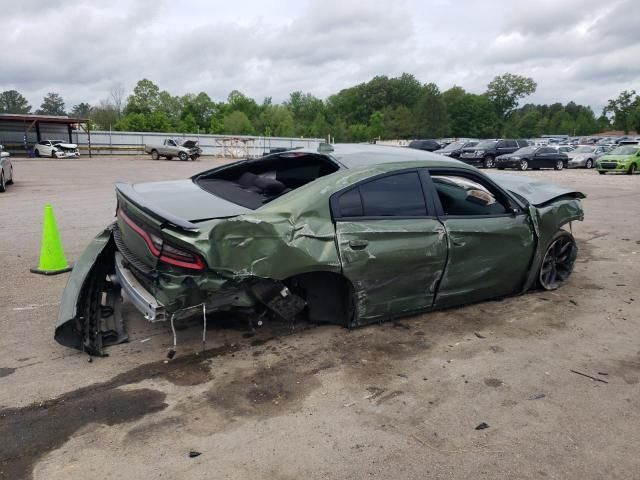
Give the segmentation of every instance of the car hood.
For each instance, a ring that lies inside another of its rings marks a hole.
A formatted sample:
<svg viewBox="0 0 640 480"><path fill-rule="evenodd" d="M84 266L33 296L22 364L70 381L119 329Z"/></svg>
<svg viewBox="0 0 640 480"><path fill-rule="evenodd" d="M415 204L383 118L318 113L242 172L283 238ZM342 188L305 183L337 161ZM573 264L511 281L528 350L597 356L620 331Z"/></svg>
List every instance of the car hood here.
<svg viewBox="0 0 640 480"><path fill-rule="evenodd" d="M60 147L64 148L73 149L77 148L77 146L76 144L66 143L58 143L60 144L56 144L55 147Z"/></svg>
<svg viewBox="0 0 640 480"><path fill-rule="evenodd" d="M531 204L537 206L545 204L554 200L560 197L569 196L576 198L585 198L586 196L581 192L563 187L555 184L544 182L534 178L524 176L500 173L488 174L494 181L504 188L524 198Z"/></svg>
<svg viewBox="0 0 640 480"><path fill-rule="evenodd" d="M133 202L156 212L165 212L177 218L193 222L201 221L216 218L225 218L253 212L254 211L216 196L202 189L191 180L178 180L176 181L150 182L134 184L131 188L135 194L130 198Z"/></svg>

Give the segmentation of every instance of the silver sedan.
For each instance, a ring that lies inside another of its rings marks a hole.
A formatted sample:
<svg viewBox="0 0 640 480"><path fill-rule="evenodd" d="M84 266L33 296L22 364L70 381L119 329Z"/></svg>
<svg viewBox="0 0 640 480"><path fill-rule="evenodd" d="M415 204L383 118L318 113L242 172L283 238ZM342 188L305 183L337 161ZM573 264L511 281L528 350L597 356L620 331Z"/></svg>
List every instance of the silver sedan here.
<svg viewBox="0 0 640 480"><path fill-rule="evenodd" d="M13 183L13 172L11 160L9 152L4 150L4 146L0 145L0 192L4 192L6 190L6 186Z"/></svg>
<svg viewBox="0 0 640 480"><path fill-rule="evenodd" d="M608 151L610 149L606 146L590 145L582 145L567 153L569 159L568 164L568 168L585 168L589 169L593 167L597 159Z"/></svg>

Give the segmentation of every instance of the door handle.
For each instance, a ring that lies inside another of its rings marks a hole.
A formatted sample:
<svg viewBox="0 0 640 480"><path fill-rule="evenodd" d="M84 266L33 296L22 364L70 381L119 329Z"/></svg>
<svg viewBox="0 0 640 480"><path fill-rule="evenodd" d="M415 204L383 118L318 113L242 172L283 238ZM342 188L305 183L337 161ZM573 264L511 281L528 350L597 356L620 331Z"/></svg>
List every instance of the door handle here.
<svg viewBox="0 0 640 480"><path fill-rule="evenodd" d="M365 248L368 244L368 240L349 240L349 245L352 249L357 250Z"/></svg>

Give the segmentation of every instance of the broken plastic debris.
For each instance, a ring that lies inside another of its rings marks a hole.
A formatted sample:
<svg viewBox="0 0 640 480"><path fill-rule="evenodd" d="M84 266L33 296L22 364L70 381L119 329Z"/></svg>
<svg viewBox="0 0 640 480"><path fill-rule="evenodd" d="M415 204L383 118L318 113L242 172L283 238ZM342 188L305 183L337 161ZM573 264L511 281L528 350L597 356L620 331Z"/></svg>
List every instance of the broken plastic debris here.
<svg viewBox="0 0 640 480"><path fill-rule="evenodd" d="M189 457L192 458L193 458L197 457L201 455L201 452L195 451L190 451L189 453Z"/></svg>
<svg viewBox="0 0 640 480"><path fill-rule="evenodd" d="M533 394L528 397L528 400L536 400L545 398L546 395L542 393L536 393L538 394Z"/></svg>
<svg viewBox="0 0 640 480"><path fill-rule="evenodd" d="M477 426L476 425L475 430L482 430L490 427L489 426L487 423L483 422Z"/></svg>

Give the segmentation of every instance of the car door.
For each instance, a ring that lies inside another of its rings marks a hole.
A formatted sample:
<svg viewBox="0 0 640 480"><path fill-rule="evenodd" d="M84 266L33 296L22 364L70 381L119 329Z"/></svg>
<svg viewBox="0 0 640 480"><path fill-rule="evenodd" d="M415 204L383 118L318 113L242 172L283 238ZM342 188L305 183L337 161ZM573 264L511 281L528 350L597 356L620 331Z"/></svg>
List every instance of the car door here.
<svg viewBox="0 0 640 480"><path fill-rule="evenodd" d="M436 289L446 264L447 248L443 225L436 218L431 196L426 196L421 182L422 172L414 170L389 173L366 180L333 195L331 201L332 214L335 222L337 244L343 273L351 282L355 290L359 323L366 323L374 320L426 309L432 307Z"/></svg>
<svg viewBox="0 0 640 480"><path fill-rule="evenodd" d="M430 185L439 218L445 227L449 247L447 264L436 295L435 306L439 308L453 306L511 294L520 290L525 280L535 250L535 238L526 210L499 187L484 176L463 169L430 169Z"/></svg>

